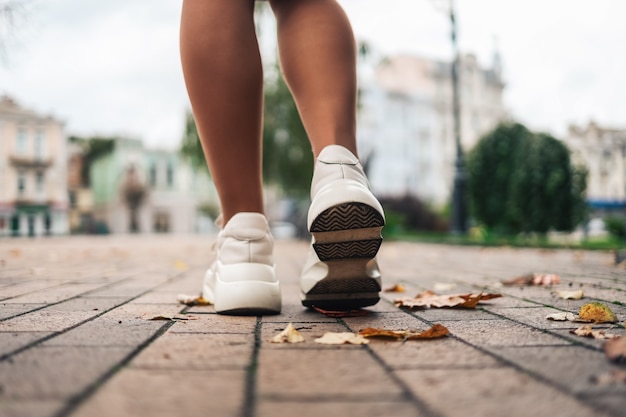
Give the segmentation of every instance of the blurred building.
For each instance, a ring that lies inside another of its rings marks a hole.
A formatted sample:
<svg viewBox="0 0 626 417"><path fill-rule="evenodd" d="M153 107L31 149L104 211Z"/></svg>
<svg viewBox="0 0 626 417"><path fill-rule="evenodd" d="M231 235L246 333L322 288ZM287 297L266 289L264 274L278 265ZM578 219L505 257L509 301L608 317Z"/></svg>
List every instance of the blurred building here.
<svg viewBox="0 0 626 417"><path fill-rule="evenodd" d="M456 154L452 106L451 63L433 60L416 56L400 55L384 59L369 76L361 76L360 84L359 143L362 158L367 165L369 178L374 192L381 196L413 195L436 206L441 206L449 202L454 178L454 163ZM460 68L460 82L462 131L462 146L467 153L482 136L507 117L502 98L504 86L499 55L495 54L491 68L482 68L474 55L462 56Z"/></svg>
<svg viewBox="0 0 626 417"><path fill-rule="evenodd" d="M66 136L64 130L64 123L48 115L44 115L20 106L15 100L7 96L2 96L0 103L0 236L33 236L66 234L68 230L67 163Z"/></svg>
<svg viewBox="0 0 626 417"><path fill-rule="evenodd" d="M591 207L603 211L621 210L626 208L626 130L601 127L592 121L585 127L571 125L567 136L564 141L572 153L574 163L582 164L588 169L587 190L587 199Z"/></svg>
<svg viewBox="0 0 626 417"><path fill-rule="evenodd" d="M202 207L215 207L217 203L217 196L212 182L207 172L194 170L174 152L145 149L141 141L130 139L116 139L112 152L95 159L90 168L90 184L93 195L93 215L96 223L104 225L110 233L125 233L134 232L191 233L203 228L207 216L202 214Z"/></svg>
<svg viewBox="0 0 626 417"><path fill-rule="evenodd" d="M93 217L93 193L87 181L86 164L84 156L84 147L79 143L70 141L68 144L68 176L69 224L70 232L75 233L93 233L97 232L97 226Z"/></svg>

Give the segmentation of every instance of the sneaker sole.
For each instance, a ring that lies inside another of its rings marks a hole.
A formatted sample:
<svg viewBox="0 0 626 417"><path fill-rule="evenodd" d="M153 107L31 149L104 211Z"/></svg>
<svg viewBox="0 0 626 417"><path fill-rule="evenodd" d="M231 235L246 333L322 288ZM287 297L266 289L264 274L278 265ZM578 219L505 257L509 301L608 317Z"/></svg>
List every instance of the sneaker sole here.
<svg viewBox="0 0 626 417"><path fill-rule="evenodd" d="M215 300L214 307L217 314L234 315L266 315L279 314L281 310L281 292L279 283L275 279L274 267L262 264L239 264L222 266L217 276L215 286ZM251 280L250 277L259 277L263 280Z"/></svg>
<svg viewBox="0 0 626 417"><path fill-rule="evenodd" d="M331 310L346 310L364 307L376 304L379 300L380 282L378 277L371 277L367 272L369 262L374 259L382 243L381 231L384 224L384 218L378 210L365 203L349 202L333 206L320 213L311 224L310 230L315 240L313 247L319 259L328 266L328 275L302 296L302 304L309 307L315 306Z"/></svg>

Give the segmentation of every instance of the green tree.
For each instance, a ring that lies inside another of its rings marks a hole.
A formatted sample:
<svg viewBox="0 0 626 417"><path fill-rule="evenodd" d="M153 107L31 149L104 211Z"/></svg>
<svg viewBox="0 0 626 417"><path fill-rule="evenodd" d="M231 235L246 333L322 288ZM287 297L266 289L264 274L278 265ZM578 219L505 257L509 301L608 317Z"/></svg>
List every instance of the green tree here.
<svg viewBox="0 0 626 417"><path fill-rule="evenodd" d="M263 170L265 181L270 184L276 185L293 197L305 197L308 193L313 170L314 159L309 141L294 101L286 84L280 73L276 71L277 75L275 79L267 81L265 87L265 101L263 139Z"/></svg>
<svg viewBox="0 0 626 417"><path fill-rule="evenodd" d="M188 110L185 116L185 127L181 143L180 152L182 156L188 160L195 169L208 170L205 158L201 144L194 117L192 112Z"/></svg>
<svg viewBox="0 0 626 417"><path fill-rule="evenodd" d="M489 228L504 233L511 234L536 232L544 235L550 230L571 231L584 220L586 213L584 194L586 187L586 170L572 166L569 150L563 143L550 135L533 133L521 124L501 124L495 130L483 137L469 155L468 162L468 170L470 178L469 191L474 217Z"/></svg>
<svg viewBox="0 0 626 417"><path fill-rule="evenodd" d="M81 172L81 180L86 186L90 186L90 178L89 174L91 165L96 159L113 151L115 144L116 138L112 137L85 137L71 136L67 139L71 142L79 144L82 148L83 162Z"/></svg>

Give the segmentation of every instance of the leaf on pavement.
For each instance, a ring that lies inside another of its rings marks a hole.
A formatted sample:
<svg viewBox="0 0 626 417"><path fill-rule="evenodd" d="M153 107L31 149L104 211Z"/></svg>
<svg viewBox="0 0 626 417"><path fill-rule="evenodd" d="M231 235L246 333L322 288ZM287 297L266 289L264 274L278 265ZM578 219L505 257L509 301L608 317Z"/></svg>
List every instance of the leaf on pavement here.
<svg viewBox="0 0 626 417"><path fill-rule="evenodd" d="M579 316L582 320L595 322L596 323L613 323L617 321L616 317L612 310L607 306L601 303L597 302L592 302L594 303L589 303L582 306L579 311Z"/></svg>
<svg viewBox="0 0 626 417"><path fill-rule="evenodd" d="M540 273L534 273L506 280L501 281L503 285L512 286L544 286L556 284L560 284L560 276L556 274Z"/></svg>
<svg viewBox="0 0 626 417"><path fill-rule="evenodd" d="M292 323L289 323L285 329L270 339L270 343L300 343L305 341L301 333L294 327Z"/></svg>
<svg viewBox="0 0 626 417"><path fill-rule="evenodd" d="M184 294L179 294L177 297L177 301L182 304L184 304L188 306L207 305L211 305L212 303L205 299L201 294L197 296L188 295Z"/></svg>
<svg viewBox="0 0 626 417"><path fill-rule="evenodd" d="M474 309L479 302L495 298L501 297L501 294L488 293L439 295L432 291L424 291L413 298L409 297L401 298L394 300L394 304L399 307L416 308L457 308L455 307Z"/></svg>
<svg viewBox="0 0 626 417"><path fill-rule="evenodd" d="M376 328L367 328L358 332L358 334L364 337L375 337L392 338L406 340L432 339L444 337L450 333L446 327L440 324L435 324L429 329L419 332L408 330L391 330Z"/></svg>
<svg viewBox="0 0 626 417"><path fill-rule="evenodd" d="M313 309L323 314L328 317L334 318L355 317L359 317L368 315L371 311L361 309L353 310L327 310L320 308L316 306L312 306Z"/></svg>
<svg viewBox="0 0 626 417"><path fill-rule="evenodd" d="M571 330L570 333L578 335L578 336L594 338L595 339L612 339L620 337L619 335L607 333L603 330L593 330L590 325L585 325L573 330Z"/></svg>
<svg viewBox="0 0 626 417"><path fill-rule="evenodd" d="M197 317L183 314L158 314L154 315L151 315L143 318L152 321L164 320L165 321L178 321L197 320Z"/></svg>
<svg viewBox="0 0 626 417"><path fill-rule="evenodd" d="M181 260L176 260L174 264L175 268L178 270L179 270L183 271L188 269L188 267L187 263Z"/></svg>
<svg viewBox="0 0 626 417"><path fill-rule="evenodd" d="M576 321L578 317L574 314L570 312L561 312L557 313L554 313L547 316L546 315L546 319L554 321Z"/></svg>
<svg viewBox="0 0 626 417"><path fill-rule="evenodd" d="M578 300L582 298L583 298L584 294L582 290L572 290L574 291L566 290L562 290L560 291L556 291L557 296L561 298L562 299L569 300L567 299Z"/></svg>
<svg viewBox="0 0 626 417"><path fill-rule="evenodd" d="M620 363L626 363L626 337L620 337L612 339L606 341L603 346L603 349L608 359L613 362Z"/></svg>
<svg viewBox="0 0 626 417"><path fill-rule="evenodd" d="M321 344L339 345L342 344L354 344L358 345L363 344L368 344L369 340L358 334L346 332L335 333L333 332L327 332L320 338L315 339L315 342Z"/></svg>
<svg viewBox="0 0 626 417"><path fill-rule="evenodd" d="M405 287L401 284L396 284L383 290L385 292L405 292Z"/></svg>

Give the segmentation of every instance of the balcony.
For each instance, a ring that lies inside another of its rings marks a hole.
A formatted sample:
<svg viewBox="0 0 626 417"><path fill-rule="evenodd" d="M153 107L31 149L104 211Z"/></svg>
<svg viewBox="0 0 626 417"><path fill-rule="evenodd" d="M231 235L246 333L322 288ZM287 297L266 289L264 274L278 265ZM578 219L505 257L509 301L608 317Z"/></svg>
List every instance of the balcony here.
<svg viewBox="0 0 626 417"><path fill-rule="evenodd" d="M47 168L52 165L52 157L44 158L39 157L17 156L10 156L9 159L10 163L15 167L22 168L29 168L36 169Z"/></svg>

